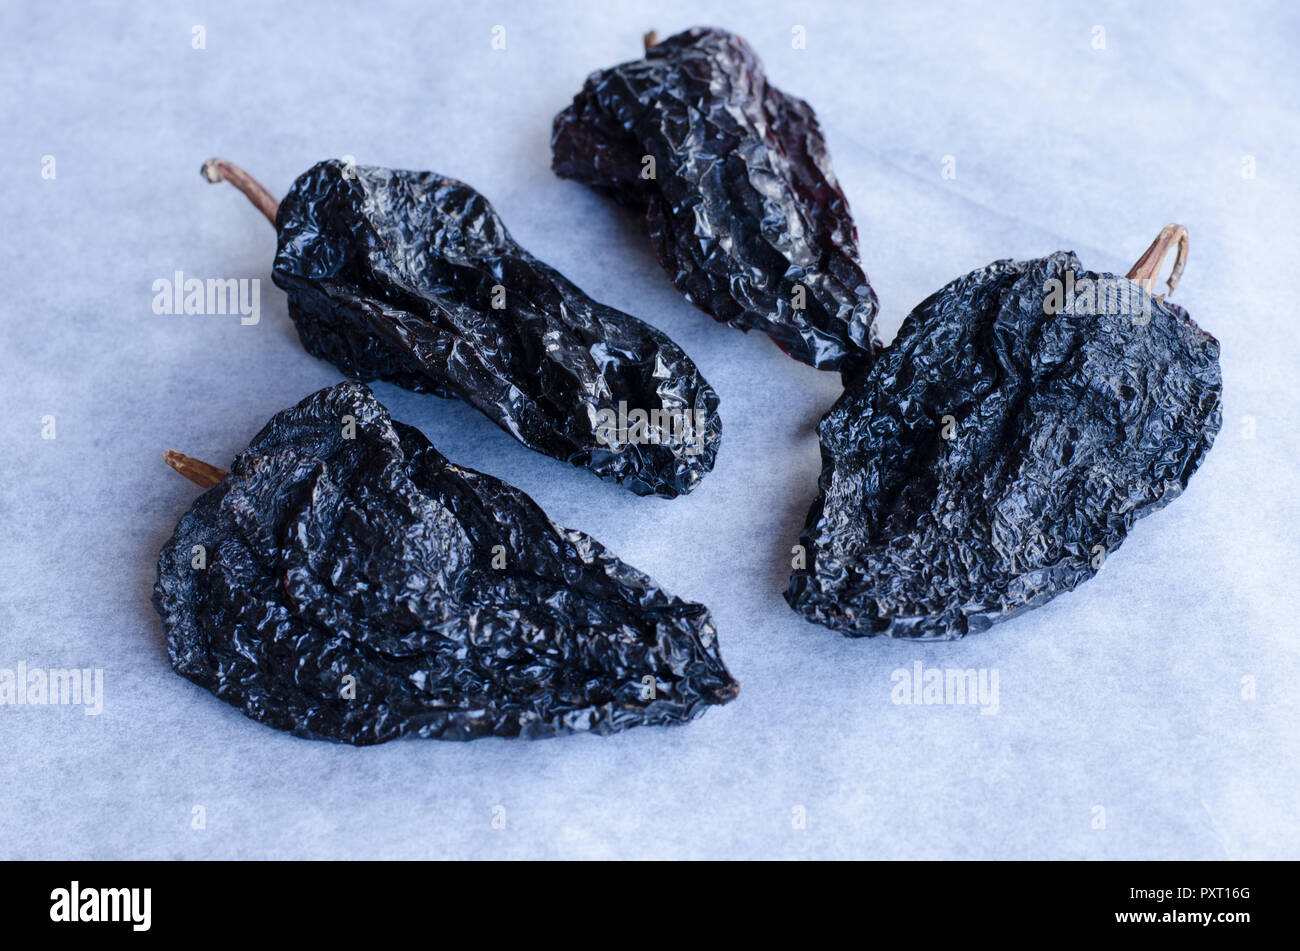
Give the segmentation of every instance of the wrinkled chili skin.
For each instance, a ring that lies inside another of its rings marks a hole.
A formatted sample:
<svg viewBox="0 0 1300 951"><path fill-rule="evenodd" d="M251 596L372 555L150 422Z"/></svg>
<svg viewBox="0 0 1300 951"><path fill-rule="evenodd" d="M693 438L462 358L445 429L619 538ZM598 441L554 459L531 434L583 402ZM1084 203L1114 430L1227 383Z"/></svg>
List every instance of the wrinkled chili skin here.
<svg viewBox="0 0 1300 951"><path fill-rule="evenodd" d="M589 469L640 494L672 497L691 491L713 466L721 434L717 395L687 355L666 335L638 319L590 299L564 277L515 243L486 199L466 184L434 174L352 166L335 160L320 163L299 177L279 206L273 281L289 294L289 310L305 347L357 381L386 380L410 389L467 400L529 448ZM674 414L657 434L626 440L600 427L622 404L626 410Z"/></svg>
<svg viewBox="0 0 1300 951"><path fill-rule="evenodd" d="M657 257L680 292L714 318L744 330L760 329L793 357L818 368L850 372L870 361L880 346L874 323L878 302L859 261L856 229L844 193L835 177L822 133L811 106L768 85L759 58L742 38L717 28L693 28L654 45L643 59L593 73L571 105L555 117L552 137L553 169L558 175L588 184L643 215ZM654 178L643 176L645 157L654 159ZM803 309L796 305L796 284L804 287Z"/></svg>
<svg viewBox="0 0 1300 951"><path fill-rule="evenodd" d="M673 597L584 534L555 525L526 494L494 478L450 464L418 430L393 421L364 385L348 382L321 391L274 417L235 460L226 479L197 499L161 552L154 598L175 670L260 722L301 736L367 745L407 736L460 740L489 736L539 738L581 731L608 734L637 725L682 723L733 697L739 688L719 657L714 626L706 607ZM194 568L195 545L206 553L206 567ZM356 438L346 438L350 416Z"/></svg>
<svg viewBox="0 0 1300 951"><path fill-rule="evenodd" d="M785 598L802 616L850 635L956 639L1032 608L1088 580L1123 541L1136 521L1176 499L1207 454L1222 421L1219 345L1178 306L1157 300L1125 278L1083 271L1072 252L1027 262L999 261L956 280L916 307L882 357L844 393L819 424L823 466L816 499L800 539L808 562L794 572ZM1067 271L1074 277L1073 307L1051 300L1051 288L1065 286ZM1093 301L1084 296L1085 280L1093 282Z"/></svg>

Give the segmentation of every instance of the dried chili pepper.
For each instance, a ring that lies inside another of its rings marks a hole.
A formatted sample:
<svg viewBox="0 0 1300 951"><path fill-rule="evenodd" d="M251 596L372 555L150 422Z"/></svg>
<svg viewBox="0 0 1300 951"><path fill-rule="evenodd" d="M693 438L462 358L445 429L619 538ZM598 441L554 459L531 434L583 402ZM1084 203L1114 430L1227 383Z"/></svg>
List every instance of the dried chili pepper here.
<svg viewBox="0 0 1300 951"><path fill-rule="evenodd" d="M671 497L690 491L713 466L721 434L717 396L690 359L667 335L631 316L591 300L563 276L516 244L486 199L466 184L434 174L321 162L299 177L280 204L242 169L215 158L202 166L205 179L236 184L276 227L279 240L272 279L288 293L289 310L305 348L357 380L383 379L410 389L467 400L528 447L585 468L640 493Z"/></svg>
<svg viewBox="0 0 1300 951"><path fill-rule="evenodd" d="M790 356L819 368L850 370L869 362L881 344L874 328L877 300L860 263L856 231L844 193L835 178L820 126L810 105L769 85L757 55L741 37L716 28L694 28L657 43L648 34L646 58L592 74L572 104L555 117L552 137L553 167L557 174L592 186L644 215L654 250L678 290L702 310L735 327L765 331Z"/></svg>
<svg viewBox="0 0 1300 951"><path fill-rule="evenodd" d="M951 283L916 307L880 359L841 396L819 425L823 459L819 496L808 515L786 599L804 617L852 635L956 639L1036 606L1090 579L1137 521L1176 498L1206 455L1221 424L1219 346L1182 308L1150 293L1162 261L1174 243L1180 249L1168 289L1174 289L1186 258L1186 230L1170 224L1126 278L1083 271L1074 253L1059 252L1031 262L998 261Z"/></svg>
<svg viewBox="0 0 1300 951"><path fill-rule="evenodd" d="M226 472L172 452L167 462L206 488L161 552L155 596L174 669L257 720L297 735L367 745L405 736L466 740L486 736L539 738L579 731L607 734L637 725L682 723L735 696L739 688L719 657L714 626L707 608L673 597L584 534L555 525L526 494L494 478L450 464L418 430L394 421L364 385L348 382L321 391L274 417Z"/></svg>

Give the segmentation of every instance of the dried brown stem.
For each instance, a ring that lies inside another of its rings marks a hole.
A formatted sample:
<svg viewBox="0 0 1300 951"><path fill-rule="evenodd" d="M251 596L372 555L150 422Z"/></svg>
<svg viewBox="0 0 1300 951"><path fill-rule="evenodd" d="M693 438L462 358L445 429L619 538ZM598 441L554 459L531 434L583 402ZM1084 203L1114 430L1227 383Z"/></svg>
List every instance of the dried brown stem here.
<svg viewBox="0 0 1300 951"><path fill-rule="evenodd" d="M647 52L654 46L658 44L658 38L657 31L652 30L644 34L643 38L644 50Z"/></svg>
<svg viewBox="0 0 1300 951"><path fill-rule="evenodd" d="M225 471L175 450L164 451L163 457L166 463L179 473L204 489L209 489L217 485L229 474Z"/></svg>
<svg viewBox="0 0 1300 951"><path fill-rule="evenodd" d="M238 166L224 159L211 158L201 166L201 173L207 182L214 183L224 180L238 188L267 218L275 226L279 203L264 186Z"/></svg>
<svg viewBox="0 0 1300 951"><path fill-rule="evenodd" d="M1142 286L1148 293L1152 293L1166 257L1171 247L1177 243L1177 252L1172 271L1167 282L1168 289L1165 294L1157 295L1157 299L1162 299L1175 290L1185 267L1188 250L1188 230L1179 224L1167 224L1157 237L1134 265L1126 277Z"/></svg>

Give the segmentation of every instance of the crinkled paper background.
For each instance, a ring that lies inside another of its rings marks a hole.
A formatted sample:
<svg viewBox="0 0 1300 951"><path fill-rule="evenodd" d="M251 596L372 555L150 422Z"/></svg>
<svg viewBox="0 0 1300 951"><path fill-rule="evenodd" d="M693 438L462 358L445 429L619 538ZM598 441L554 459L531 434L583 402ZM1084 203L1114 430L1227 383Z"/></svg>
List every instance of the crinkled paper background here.
<svg viewBox="0 0 1300 951"><path fill-rule="evenodd" d="M0 706L0 857L448 857L1294 857L1300 855L1296 604L1298 322L1290 298L1296 264L1300 12L1287 3L738 4L233 3L5 4L0 14L0 314L0 666L103 668L106 701L99 717L65 706ZM236 191L203 184L198 166L212 154L238 161L278 195L313 162L330 156L459 176L489 196L519 241L593 295L667 330L721 393L724 436L716 470L688 498L644 499L524 449L467 405L375 386L395 417L421 427L450 458L522 486L559 522L587 531L678 594L710 605L741 697L687 727L543 742L403 742L362 750L297 739L255 723L171 671L150 599L158 550L198 491L160 461L169 446L225 466L271 415L339 376L302 350L270 273L274 232ZM1223 342L1224 427L1183 499L1142 523L1094 581L1030 614L955 644L851 641L797 619L780 597L820 466L813 425L837 394L837 379L786 359L768 340L719 326L680 298L657 267L637 220L549 170L549 125L590 71L638 56L645 29L666 35L699 22L728 26L755 44L774 83L815 105L855 215L888 340L910 307L953 277L995 259L1075 249L1088 267L1123 273L1167 221L1190 227L1191 261L1175 298ZM152 283L180 271L187 277L261 279L262 320L154 315ZM916 664L997 671L998 709L894 704L891 673Z"/></svg>

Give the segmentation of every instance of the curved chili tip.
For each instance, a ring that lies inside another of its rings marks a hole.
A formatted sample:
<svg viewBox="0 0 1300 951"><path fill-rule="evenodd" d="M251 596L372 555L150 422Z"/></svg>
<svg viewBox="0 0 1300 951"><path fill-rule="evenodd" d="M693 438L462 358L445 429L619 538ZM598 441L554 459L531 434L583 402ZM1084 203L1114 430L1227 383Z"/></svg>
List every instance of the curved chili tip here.
<svg viewBox="0 0 1300 951"><path fill-rule="evenodd" d="M1156 238L1129 271L1126 277L1142 286L1149 293L1153 292L1160 271L1171 247L1177 243L1177 252L1172 270L1167 282L1168 289L1165 294L1156 295L1159 300L1173 293L1185 268L1188 250L1189 237L1187 229L1181 225L1172 223L1165 226Z"/></svg>
<svg viewBox="0 0 1300 951"><path fill-rule="evenodd" d="M204 179L210 183L215 183L225 180L240 190L259 211L275 226L277 219L279 203L264 186L241 168L233 163L221 158L211 158L202 165L200 171Z"/></svg>
<svg viewBox="0 0 1300 951"><path fill-rule="evenodd" d="M209 489L216 486L228 475L226 471L172 449L168 449L163 454L164 461L177 472L204 489Z"/></svg>

